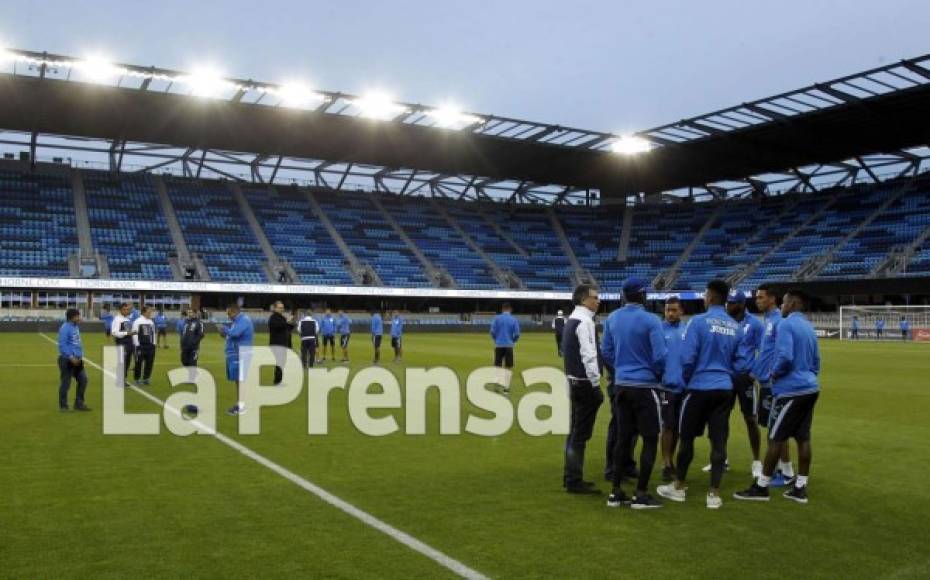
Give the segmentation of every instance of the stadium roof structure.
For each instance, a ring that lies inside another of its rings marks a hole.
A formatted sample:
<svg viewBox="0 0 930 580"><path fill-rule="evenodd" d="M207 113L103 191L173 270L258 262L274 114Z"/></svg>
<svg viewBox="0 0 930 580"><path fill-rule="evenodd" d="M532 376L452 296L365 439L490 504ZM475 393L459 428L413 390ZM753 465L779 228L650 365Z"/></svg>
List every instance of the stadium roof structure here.
<svg viewBox="0 0 930 580"><path fill-rule="evenodd" d="M923 170L930 148L930 54L639 132L634 137L646 150L633 156L619 152L628 136L394 101L382 95L361 96L224 77L208 70L193 73L18 50L0 51L0 147L8 151L26 147L32 160L54 156L101 164L112 171L170 171L193 177L216 177L278 183L297 181L333 188L361 188L402 194L533 203L597 203L598 199L619 203L641 193L717 197L792 190L815 190L828 185L880 180Z"/></svg>

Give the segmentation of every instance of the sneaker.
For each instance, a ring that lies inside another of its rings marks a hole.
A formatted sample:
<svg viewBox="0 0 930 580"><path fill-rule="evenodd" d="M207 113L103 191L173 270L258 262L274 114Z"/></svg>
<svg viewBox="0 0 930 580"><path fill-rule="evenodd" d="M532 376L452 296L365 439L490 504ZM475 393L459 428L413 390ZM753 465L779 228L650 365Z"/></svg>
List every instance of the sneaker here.
<svg viewBox="0 0 930 580"><path fill-rule="evenodd" d="M784 480L786 488L787 487L794 487L794 485L796 480L796 476L784 476Z"/></svg>
<svg viewBox="0 0 930 580"><path fill-rule="evenodd" d="M78 411L87 412L92 410L87 406L83 404L79 404L81 405L75 405L74 408L75 411Z"/></svg>
<svg viewBox="0 0 930 580"><path fill-rule="evenodd" d="M702 472L709 473L712 469L712 464L708 464L702 468ZM724 471L727 472L730 470L730 465L728 459L725 463L725 466Z"/></svg>
<svg viewBox="0 0 930 580"><path fill-rule="evenodd" d="M658 486L656 489L658 495L666 499L677 502L686 502L686 490L676 488L675 485L670 483L670 484Z"/></svg>
<svg viewBox="0 0 930 580"><path fill-rule="evenodd" d="M774 474L769 483L770 487L784 487L786 484L786 479L783 474L779 471Z"/></svg>
<svg viewBox="0 0 930 580"><path fill-rule="evenodd" d="M670 483L674 481L676 476L675 473L675 468L671 466L664 466L661 475L662 481L666 483Z"/></svg>
<svg viewBox="0 0 930 580"><path fill-rule="evenodd" d="M235 416L244 415L246 411L245 407L238 404L235 404L226 411L227 415Z"/></svg>
<svg viewBox="0 0 930 580"><path fill-rule="evenodd" d="M66 406L62 406L58 408L61 413L69 412L69 408Z"/></svg>
<svg viewBox="0 0 930 580"><path fill-rule="evenodd" d="M808 498L806 490L806 486L802 487L792 486L791 488L783 493L783 497L794 501L798 503L804 504L808 504Z"/></svg>
<svg viewBox="0 0 930 580"><path fill-rule="evenodd" d="M621 490L615 490L608 496L606 505L611 508L615 508L619 507L623 505L631 505L632 499L628 496Z"/></svg>
<svg viewBox="0 0 930 580"><path fill-rule="evenodd" d="M751 486L746 490L740 491L734 493L734 498L739 500L756 501L769 501L770 497L768 488L760 487L757 483L753 482Z"/></svg>
<svg viewBox="0 0 930 580"><path fill-rule="evenodd" d="M143 385L148 386L150 385L150 380L146 379L142 381L142 383Z"/></svg>
<svg viewBox="0 0 930 580"><path fill-rule="evenodd" d="M718 494L712 493L708 493L706 497L706 507L709 509L719 509L723 505L722 498Z"/></svg>
<svg viewBox="0 0 930 580"><path fill-rule="evenodd" d="M638 510L656 509L663 507L662 503L655 499L650 494L646 494L642 496L636 496L630 505L631 509Z"/></svg>

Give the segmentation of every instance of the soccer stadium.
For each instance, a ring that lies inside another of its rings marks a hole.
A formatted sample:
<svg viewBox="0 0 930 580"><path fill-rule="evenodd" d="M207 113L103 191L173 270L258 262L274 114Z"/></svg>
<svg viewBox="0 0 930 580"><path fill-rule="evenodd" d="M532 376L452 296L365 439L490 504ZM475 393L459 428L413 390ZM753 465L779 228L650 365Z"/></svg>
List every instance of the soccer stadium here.
<svg viewBox="0 0 930 580"><path fill-rule="evenodd" d="M395 96L385 89L347 93L281 77L273 66L237 76L235 38L224 66L175 66L178 47L149 47L143 62L117 58L126 30L97 39L113 52L46 50L51 38L10 34L0 52L0 292L0 578L453 578L783 578L928 578L930 562L924 539L930 497L923 482L930 401L930 54L886 51L858 66L761 94L748 82L716 106L651 128L632 117L629 131L575 126ZM366 50L418 60L426 47L385 47L374 42ZM815 52L802 57L786 49L785 59L837 62ZM651 65L657 78L670 63L657 53ZM548 102L554 120L573 103ZM925 6L912 5L915 23L930 16ZM290 63L297 67L310 58L294 49ZM696 93L716 82L696 76ZM567 72L557 83L588 82ZM495 92L525 90L502 82Z"/></svg>

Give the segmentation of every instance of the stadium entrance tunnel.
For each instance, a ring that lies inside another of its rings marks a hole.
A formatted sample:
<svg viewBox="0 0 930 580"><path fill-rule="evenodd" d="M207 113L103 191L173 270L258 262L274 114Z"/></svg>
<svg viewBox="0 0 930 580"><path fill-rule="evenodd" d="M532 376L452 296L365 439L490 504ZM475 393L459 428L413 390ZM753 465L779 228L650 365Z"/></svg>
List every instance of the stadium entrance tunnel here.
<svg viewBox="0 0 930 580"><path fill-rule="evenodd" d="M477 367L463 380L449 367L409 367L404 370L403 386L395 374L379 365L358 370L350 379L350 370L344 367L304 369L298 354L284 346L241 347L239 354L239 400L247 411L238 416L238 432L244 435L259 435L261 431L262 408L293 404L307 385L307 435L328 435L330 428L330 404L337 391L343 391L351 426L362 434L375 437L397 434L426 435L429 410L427 399L429 391L435 389L438 396L439 434L498 437L516 427L529 436L567 435L570 427L570 403L566 375L559 369L547 365L521 371L521 378L529 390L515 402L510 397L513 371L496 367ZM196 391L176 391L164 401L162 412L166 429L176 435L215 434L218 405L216 380L207 369L180 366L167 372L171 386L193 385ZM126 413L126 390L119 347L105 346L103 360L103 429L105 435L158 435L162 424L157 413ZM282 367L282 381L279 385L261 384L261 367ZM402 430L395 414L402 410L404 418ZM547 386L529 391L530 386ZM159 400L142 391L149 399ZM468 405L463 416L463 402Z"/></svg>

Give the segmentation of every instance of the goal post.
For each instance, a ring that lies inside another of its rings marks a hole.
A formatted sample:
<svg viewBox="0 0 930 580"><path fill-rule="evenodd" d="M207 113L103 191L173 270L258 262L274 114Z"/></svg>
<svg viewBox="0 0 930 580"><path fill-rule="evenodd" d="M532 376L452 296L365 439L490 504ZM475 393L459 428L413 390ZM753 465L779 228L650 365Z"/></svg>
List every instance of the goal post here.
<svg viewBox="0 0 930 580"><path fill-rule="evenodd" d="M930 306L841 306L839 316L840 340L861 340L906 342L910 341L930 343Z"/></svg>

